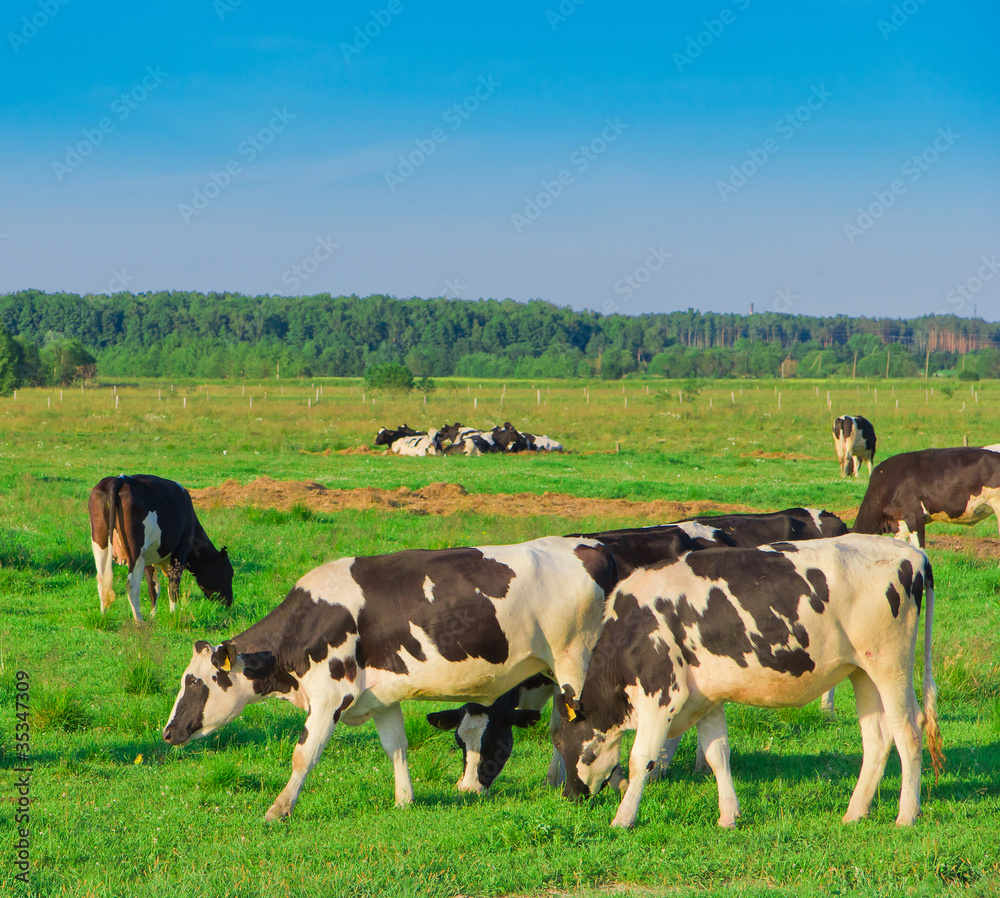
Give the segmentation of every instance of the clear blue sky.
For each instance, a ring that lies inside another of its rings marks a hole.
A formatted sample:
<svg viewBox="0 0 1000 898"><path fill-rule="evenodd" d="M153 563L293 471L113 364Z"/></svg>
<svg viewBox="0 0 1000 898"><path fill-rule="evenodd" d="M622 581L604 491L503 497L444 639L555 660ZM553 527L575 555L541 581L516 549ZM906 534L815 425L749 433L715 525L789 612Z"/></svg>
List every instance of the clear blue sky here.
<svg viewBox="0 0 1000 898"><path fill-rule="evenodd" d="M630 313L694 308L911 316L943 310L1000 319L1000 52L1000 6L994 2L738 0L675 3L537 2L469 3L398 0L277 5L256 0L206 0L143 4L96 0L10 0L0 14L0 172L0 288L96 292L174 289L258 293L541 298L566 306Z"/></svg>

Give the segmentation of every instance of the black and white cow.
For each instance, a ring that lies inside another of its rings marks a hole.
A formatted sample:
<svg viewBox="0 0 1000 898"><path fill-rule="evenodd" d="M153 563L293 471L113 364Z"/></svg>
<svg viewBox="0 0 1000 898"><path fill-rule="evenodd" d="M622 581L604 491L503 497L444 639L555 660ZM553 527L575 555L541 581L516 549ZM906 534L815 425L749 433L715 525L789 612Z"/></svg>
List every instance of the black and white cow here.
<svg viewBox="0 0 1000 898"><path fill-rule="evenodd" d="M545 435L539 435L528 433L522 433L528 445L529 450L534 451L557 452L561 452L565 451L563 445L559 442Z"/></svg>
<svg viewBox="0 0 1000 898"><path fill-rule="evenodd" d="M402 437L392 442L390 449L392 453L403 456L416 457L436 456L443 454L439 432L432 428L427 434Z"/></svg>
<svg viewBox="0 0 1000 898"><path fill-rule="evenodd" d="M936 772L943 762L931 662L933 594L932 568L923 552L899 541L851 533L840 538L740 549L706 549L634 574L620 584L608 602L604 628L591 658L582 693L565 686L557 703L564 718L555 738L567 767L565 796L595 795L617 770L624 731L637 731L629 762L629 784L612 825L629 828L635 822L642 792L665 740L697 724L701 743L717 779L721 826L733 827L740 811L729 767L729 746L722 703L733 702L765 707L802 706L847 676L853 682L863 742L863 764L844 822L856 821L867 814L894 741L902 762L902 786L897 824L912 824L919 813L922 731L925 727ZM913 689L914 658L921 603L925 598L923 714Z"/></svg>
<svg viewBox="0 0 1000 898"><path fill-rule="evenodd" d="M291 814L309 770L316 764L337 722L357 726L373 718L383 747L394 765L396 804L405 806L412 798L400 701L414 699L457 701L480 699L490 702L537 672L550 671L560 680L582 686L586 663L600 627L605 598L618 578L613 555L597 541L549 537L511 546L403 551L384 556L344 558L321 566L302 577L279 606L251 628L218 646L197 642L163 738L176 746L212 733L235 718L246 705L269 696L284 698L309 712L302 735L293 753L293 775L265 816L271 820Z"/></svg>
<svg viewBox="0 0 1000 898"><path fill-rule="evenodd" d="M526 438L508 421L501 427L494 427L491 432L494 443L503 451L516 453L523 451L529 451L530 447Z"/></svg>
<svg viewBox="0 0 1000 898"><path fill-rule="evenodd" d="M396 441L405 437L420 436L425 435L425 432L417 431L411 428L405 423L395 430L390 430L384 427L380 428L377 433L375 440L375 445L383 445L390 446Z"/></svg>
<svg viewBox="0 0 1000 898"><path fill-rule="evenodd" d="M845 416L837 417L833 425L833 432L835 447L843 476L858 476L861 461L867 462L869 473L871 475L876 446L876 438L873 426L867 419L861 416Z"/></svg>
<svg viewBox="0 0 1000 898"><path fill-rule="evenodd" d="M234 572L225 547L217 551L197 518L190 495L179 483L150 475L121 475L103 478L91 491L88 504L101 613L114 601L113 560L128 565L128 592L134 619L141 622L140 591L145 574L151 602L151 614L155 616L160 586L155 572L158 568L167 578L170 609L174 611L179 595L179 583L184 569L190 570L205 595L220 600L227 608L233 601L232 581Z"/></svg>
<svg viewBox="0 0 1000 898"><path fill-rule="evenodd" d="M915 451L892 456L875 467L852 530L859 533L893 534L920 547L925 546L925 525L934 521L947 523L973 525L993 514L1000 516L1000 453L986 449L958 447Z"/></svg>
<svg viewBox="0 0 1000 898"><path fill-rule="evenodd" d="M690 551L713 547L755 546L783 540L796 540L838 536L848 532L845 523L830 512L800 507L772 513L707 516L667 525L587 533L569 534L570 538L595 539L614 553L620 580L639 569L677 558ZM463 791L483 792L488 789L510 756L514 726L531 726L537 719L510 713L514 709L539 712L552 695L552 682L543 677L517 686L488 708L474 702L459 708L427 715L428 721L438 728L455 730L456 741L463 753L463 772L456 786ZM663 748L660 765L665 768L676 750L680 737L667 741ZM833 689L822 698L822 708L830 714L833 710ZM559 725L558 711L553 706L549 732L553 737ZM560 778L561 771L550 767L549 780L552 784ZM704 755L699 751L697 766L703 766Z"/></svg>

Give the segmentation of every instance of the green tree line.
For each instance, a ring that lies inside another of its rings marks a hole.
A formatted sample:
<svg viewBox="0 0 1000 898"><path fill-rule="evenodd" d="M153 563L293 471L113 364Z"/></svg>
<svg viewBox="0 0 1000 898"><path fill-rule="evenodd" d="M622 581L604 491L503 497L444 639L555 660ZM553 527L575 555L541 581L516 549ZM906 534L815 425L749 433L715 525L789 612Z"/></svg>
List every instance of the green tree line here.
<svg viewBox="0 0 1000 898"><path fill-rule="evenodd" d="M404 365L417 377L460 375L486 377L598 377L610 379L639 374L681 377L903 376L957 370L969 377L1000 377L1000 324L945 315L909 319L802 316L769 311L746 315L691 310L630 316L575 310L541 301L431 299L318 295L297 297L171 291L139 294L83 295L25 290L0 296L0 389L13 385L59 383L92 375L91 364L104 376L267 377L278 373L288 376L360 376L371 366L390 362Z"/></svg>

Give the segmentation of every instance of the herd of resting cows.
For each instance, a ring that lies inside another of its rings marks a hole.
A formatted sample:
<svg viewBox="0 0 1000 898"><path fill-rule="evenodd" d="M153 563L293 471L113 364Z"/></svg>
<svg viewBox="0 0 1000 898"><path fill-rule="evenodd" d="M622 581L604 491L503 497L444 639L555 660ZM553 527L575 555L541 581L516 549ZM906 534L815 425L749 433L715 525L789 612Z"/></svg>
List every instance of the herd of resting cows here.
<svg viewBox="0 0 1000 898"><path fill-rule="evenodd" d="M419 457L452 454L475 456L495 452L550 451L564 452L562 444L547 436L518 432L509 421L489 429L479 429L456 423L425 432L413 430L404 423L395 430L379 428L374 444L388 446L391 452L398 455Z"/></svg>
<svg viewBox="0 0 1000 898"><path fill-rule="evenodd" d="M801 706L818 697L832 715L834 685L847 677L853 684L863 744L862 769L843 821L866 816L894 742L901 760L902 781L897 824L912 824L919 814L923 730L936 774L944 765L931 660L934 597L932 568L923 549L925 524L934 521L971 524L1000 511L1000 447L929 449L895 455L874 468L852 532L832 513L807 508L705 517L648 527L544 537L515 545L401 551L379 556L340 558L304 574L278 606L256 624L218 645L197 641L162 738L175 747L208 735L235 719L247 705L275 695L308 712L287 784L265 815L269 821L290 815L336 724L356 726L372 719L394 770L396 805L413 800L401 701L417 699L467 704L427 715L433 726L454 730L465 762L458 789L483 793L512 753L512 727L533 725L552 697L550 784L563 783L566 797L592 796L609 783L624 794L612 825L632 826L645 784L668 764L681 734L696 726L699 762L707 761L717 780L721 826L733 826L740 810L729 766L726 701L765 707ZM225 548L217 550L199 523L187 491L174 482L146 474L101 479L90 495L89 510L102 613L113 599L112 560L128 564L128 593L136 621L144 574L155 614L161 571L174 609L182 570L189 569L205 594L231 605L233 570ZM844 475L874 456L874 431L864 418L838 418L833 434ZM922 605L924 614L923 712L914 691L915 651ZM621 739L625 730L637 731L626 772L620 765Z"/></svg>

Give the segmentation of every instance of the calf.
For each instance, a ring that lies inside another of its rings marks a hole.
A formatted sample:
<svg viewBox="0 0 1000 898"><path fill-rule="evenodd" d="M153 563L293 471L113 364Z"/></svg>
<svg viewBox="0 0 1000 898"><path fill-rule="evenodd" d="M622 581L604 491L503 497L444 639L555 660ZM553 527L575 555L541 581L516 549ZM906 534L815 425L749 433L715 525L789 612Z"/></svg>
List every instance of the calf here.
<svg viewBox="0 0 1000 898"><path fill-rule="evenodd" d="M610 549L617 563L619 578L623 579L638 569L679 557L687 552L709 547L752 546L788 539L812 539L845 534L848 528L838 517L829 512L804 508L791 508L784 511L762 514L739 514L703 517L668 525L597 532L570 534L570 538L595 539ZM529 717L512 715L512 709L540 711L552 694L552 682L544 679L516 687L487 709L478 704L427 715L428 720L436 727L455 730L456 741L463 751L463 772L456 786L463 791L485 792L492 783L510 756L513 739L512 726L530 726ZM676 749L679 737L666 741L660 763L665 769ZM553 737L559 725L558 712L553 706L549 732ZM828 714L833 712L833 689L821 701ZM561 775L561 766L549 768L549 782L555 783ZM699 751L697 767L704 765L704 755Z"/></svg>
<svg viewBox="0 0 1000 898"><path fill-rule="evenodd" d="M849 675L854 687L864 749L861 773L843 821L848 822L866 816L894 740L902 762L902 786L897 824L912 824L919 813L922 726L926 731L936 772L943 762L931 665L933 586L931 567L924 553L904 543L858 534L837 538L743 549L706 549L634 574L620 584L609 600L605 626L593 652L582 693L563 686L558 703L563 720L555 739L566 765L566 797L596 794L617 769L623 732L637 730L629 765L629 784L612 825L629 828L635 821L644 786L665 739L698 724L700 740L718 783L721 826L733 826L740 811L729 768L729 748L722 703L732 701L764 707L801 706ZM923 690L926 714L921 713L913 687L914 656L921 602L926 593Z"/></svg>
<svg viewBox="0 0 1000 898"><path fill-rule="evenodd" d="M389 430L383 427L378 430L375 440L375 445L383 445L390 446L396 441L405 437L418 436L424 435L424 432L414 430L404 423L397 430Z"/></svg>
<svg viewBox="0 0 1000 898"><path fill-rule="evenodd" d="M459 701L478 699L492 701L533 674L549 670L560 680L582 686L586 663L599 630L605 598L618 578L613 555L597 541L549 537L511 546L404 551L383 556L346 558L320 566L301 578L282 603L256 625L218 646L197 642L163 737L174 746L208 735L235 718L247 704L274 695L309 711L305 726L293 756L293 776L266 814L268 821L291 814L306 777L319 758L337 722L358 726L371 718L394 768L396 804L404 805L413 800L400 701L412 699Z"/></svg>
<svg viewBox="0 0 1000 898"><path fill-rule="evenodd" d="M843 476L858 476L861 461L866 461L870 475L876 448L876 438L873 426L866 418L859 416L841 416L836 419L833 426L834 443Z"/></svg>
<svg viewBox="0 0 1000 898"><path fill-rule="evenodd" d="M151 602L151 614L155 616L160 587L154 570L159 569L167 578L170 609L174 611L179 595L179 583L184 570L189 569L206 596L220 600L228 608L233 600L232 582L234 573L225 547L217 551L197 519L189 493L178 483L151 475L121 475L102 479L91 491L88 504L101 613L114 601L112 562L116 560L129 566L128 589L134 619L141 622L140 591L145 573Z"/></svg>
<svg viewBox="0 0 1000 898"><path fill-rule="evenodd" d="M993 514L1000 516L1000 453L986 449L968 448L923 449L893 456L874 468L853 528L858 533L893 534L922 548L925 544L925 525L934 521L957 524L973 525Z"/></svg>
<svg viewBox="0 0 1000 898"><path fill-rule="evenodd" d="M418 457L435 456L443 454L438 431L432 429L425 435L416 435L397 439L391 445L391 453L403 456Z"/></svg>

